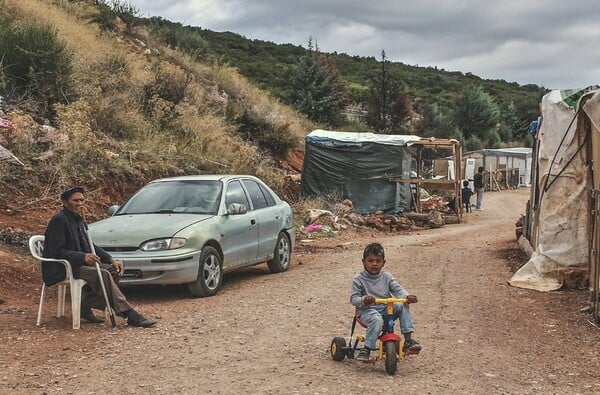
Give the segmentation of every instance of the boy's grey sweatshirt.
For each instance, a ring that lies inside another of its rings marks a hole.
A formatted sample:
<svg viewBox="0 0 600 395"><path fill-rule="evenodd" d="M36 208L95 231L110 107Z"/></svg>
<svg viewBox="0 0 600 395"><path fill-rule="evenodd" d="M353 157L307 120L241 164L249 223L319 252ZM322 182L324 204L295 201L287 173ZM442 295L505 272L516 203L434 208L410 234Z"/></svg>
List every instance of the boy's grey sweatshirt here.
<svg viewBox="0 0 600 395"><path fill-rule="evenodd" d="M360 310L369 306L364 307L363 300L364 296L369 295L373 296L376 298L390 298L388 297L404 298L410 294L396 281L391 273L383 270L378 275L373 275L364 269L353 278L352 283L350 297L350 303L355 306Z"/></svg>

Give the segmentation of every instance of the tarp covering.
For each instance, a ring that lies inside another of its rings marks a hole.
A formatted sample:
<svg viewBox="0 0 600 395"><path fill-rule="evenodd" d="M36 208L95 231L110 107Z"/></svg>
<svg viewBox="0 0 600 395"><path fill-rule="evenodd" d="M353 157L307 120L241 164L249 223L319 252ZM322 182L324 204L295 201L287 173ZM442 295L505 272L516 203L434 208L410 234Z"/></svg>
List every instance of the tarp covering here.
<svg viewBox="0 0 600 395"><path fill-rule="evenodd" d="M541 102L542 122L537 136L538 152L537 160L539 181L534 187L539 189L539 204L531 221L535 232L531 238L534 251L529 261L512 276L509 284L519 287L547 291L559 289L562 285L566 269L576 267L587 268L589 235L588 223L590 214L587 191L590 185L586 144L592 144L580 118L585 117L585 113L576 109L574 98L580 98L587 91L561 91L555 90L545 95ZM593 108L585 111L598 111L598 100ZM600 92L591 93L597 96Z"/></svg>
<svg viewBox="0 0 600 395"><path fill-rule="evenodd" d="M384 135L369 133L357 133L316 130L305 136L305 155L303 164L301 185L303 196L320 196L332 193L338 193L352 201L356 211L362 215L380 210L391 213L409 211L411 202L410 185L403 183L394 183L389 181L390 178L409 178L410 166L414 150L407 146L413 141L420 140L419 136L405 135Z"/></svg>

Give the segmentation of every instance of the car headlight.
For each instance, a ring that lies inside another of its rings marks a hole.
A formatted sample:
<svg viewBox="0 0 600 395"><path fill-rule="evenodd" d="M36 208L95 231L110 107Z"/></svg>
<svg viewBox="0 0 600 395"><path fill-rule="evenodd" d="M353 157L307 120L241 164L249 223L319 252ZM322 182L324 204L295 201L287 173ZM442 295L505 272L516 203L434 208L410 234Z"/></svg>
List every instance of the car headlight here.
<svg viewBox="0 0 600 395"><path fill-rule="evenodd" d="M185 246L187 239L181 238L175 237L177 238L168 238L151 240L143 243L139 248L143 251L155 251L170 250L180 248Z"/></svg>

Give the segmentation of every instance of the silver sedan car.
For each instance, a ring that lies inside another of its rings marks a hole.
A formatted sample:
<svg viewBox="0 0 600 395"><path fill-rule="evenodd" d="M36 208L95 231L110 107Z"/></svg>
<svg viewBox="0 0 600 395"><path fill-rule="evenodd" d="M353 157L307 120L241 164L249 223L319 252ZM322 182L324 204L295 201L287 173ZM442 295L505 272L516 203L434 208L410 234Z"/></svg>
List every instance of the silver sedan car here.
<svg viewBox="0 0 600 395"><path fill-rule="evenodd" d="M169 178L152 181L137 192L122 206L114 206L109 209L111 216L106 219L90 224L90 234L95 244L102 247L114 257L123 261L125 269L122 284L186 284L192 296L202 297L215 295L221 287L224 273L247 266L266 262L271 273L286 271L289 267L295 239L293 213L289 205L278 197L266 184L256 177L241 175L201 175Z"/></svg>

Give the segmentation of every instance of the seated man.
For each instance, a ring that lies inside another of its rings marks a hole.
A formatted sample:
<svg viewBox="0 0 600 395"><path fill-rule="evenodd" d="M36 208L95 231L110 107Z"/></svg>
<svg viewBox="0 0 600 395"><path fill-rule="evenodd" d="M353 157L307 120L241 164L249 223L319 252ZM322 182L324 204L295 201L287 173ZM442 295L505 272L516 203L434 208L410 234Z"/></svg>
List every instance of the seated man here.
<svg viewBox="0 0 600 395"><path fill-rule="evenodd" d="M114 259L103 249L94 245L95 253L94 255L88 241L86 226L83 219L84 191L83 187L76 187L65 190L60 196L64 208L51 219L46 229L43 256L49 258L64 259L70 262L74 277L85 280L88 284L84 287L82 297L81 318L93 323L98 323L104 321L93 314L92 308L104 309L106 304L95 264L99 262L103 280L109 299L116 314L127 319L128 326L149 327L154 325L155 321L146 318L130 305L118 286L119 277L124 273L123 264L118 260ZM42 262L42 269L43 280L48 285L52 285L63 280L66 275L64 265L54 262Z"/></svg>

